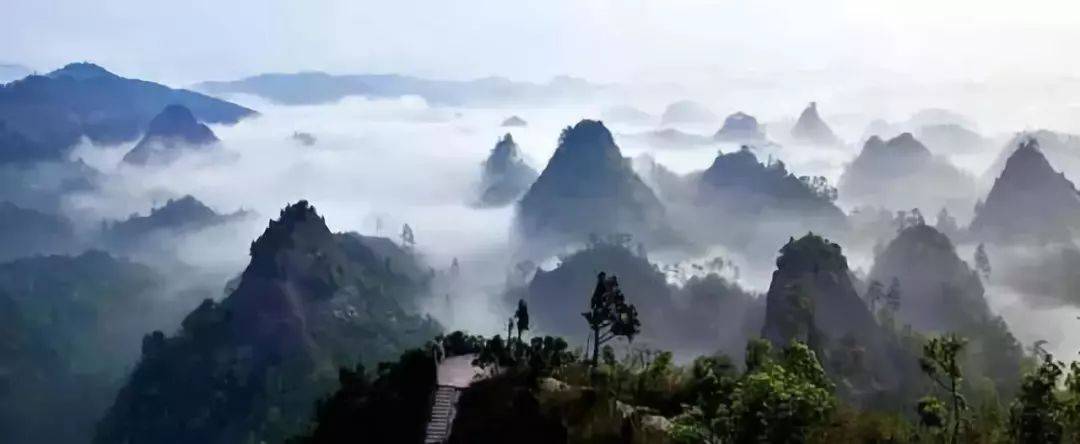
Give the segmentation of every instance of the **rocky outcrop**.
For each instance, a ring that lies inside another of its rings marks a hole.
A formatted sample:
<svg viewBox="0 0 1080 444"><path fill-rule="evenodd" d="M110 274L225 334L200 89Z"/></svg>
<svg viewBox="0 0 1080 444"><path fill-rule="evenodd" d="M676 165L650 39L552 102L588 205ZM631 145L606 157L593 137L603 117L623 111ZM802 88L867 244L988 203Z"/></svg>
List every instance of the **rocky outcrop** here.
<svg viewBox="0 0 1080 444"><path fill-rule="evenodd" d="M178 157L181 150L191 148L201 148L217 143L219 140L207 126L197 121L189 109L180 105L169 105L151 121L145 134L138 144L124 156L123 161L131 164L166 163Z"/></svg>
<svg viewBox="0 0 1080 444"><path fill-rule="evenodd" d="M868 402L884 393L896 393L904 383L904 371L900 362L914 363L914 357L906 356L889 333L881 328L854 288L847 263L840 246L816 235L809 234L797 240L791 239L781 250L766 298L765 318L762 336L778 347L785 346L793 340L805 341L819 356L827 372L836 380L843 396L857 402Z"/></svg>
<svg viewBox="0 0 1080 444"><path fill-rule="evenodd" d="M833 132L829 126L824 122L818 112L816 102L810 102L800 115L795 125L791 130L791 135L797 142L829 146L842 144L842 142Z"/></svg>
<svg viewBox="0 0 1080 444"><path fill-rule="evenodd" d="M1071 240L1080 225L1080 195L1072 182L1061 173L1056 172L1041 151L1037 139L1030 139L1020 143L1019 147L1009 158L1001 175L995 182L984 202L976 208L976 213L969 230L979 238L988 240L1041 242Z"/></svg>
<svg viewBox="0 0 1080 444"><path fill-rule="evenodd" d="M403 309L427 284L398 276L355 236L331 234L324 221L305 200L286 207L251 246L251 260L235 290L221 302L207 300L185 318L178 333L168 338L159 331L144 337L141 360L98 428L95 442L187 442L230 443L249 439L279 441L305 428L312 403L335 387L339 367L352 367L358 357L367 365L390 360L407 348L420 345L439 331L438 325Z"/></svg>
<svg viewBox="0 0 1080 444"><path fill-rule="evenodd" d="M538 173L524 161L517 145L508 132L496 145L482 165L482 172L478 202L481 206L496 207L510 204L527 191L532 183L537 179Z"/></svg>
<svg viewBox="0 0 1080 444"><path fill-rule="evenodd" d="M669 240L671 235L666 220L665 209L654 193L631 168L630 161L623 157L607 128L600 121L584 120L562 132L558 147L546 167L519 202L517 224L519 231L528 239L564 244L568 242L582 242L591 234L602 236L613 233L627 233L646 243L661 243Z"/></svg>

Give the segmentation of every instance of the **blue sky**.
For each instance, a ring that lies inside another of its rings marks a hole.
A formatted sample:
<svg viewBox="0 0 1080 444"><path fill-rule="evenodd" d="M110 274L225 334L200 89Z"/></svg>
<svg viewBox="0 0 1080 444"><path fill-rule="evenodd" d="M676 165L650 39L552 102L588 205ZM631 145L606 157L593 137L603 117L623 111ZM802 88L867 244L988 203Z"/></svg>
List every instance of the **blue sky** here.
<svg viewBox="0 0 1080 444"><path fill-rule="evenodd" d="M572 74L602 81L691 81L749 72L779 73L826 69L839 71L886 70L929 79L988 76L1073 75L1080 63L1067 45L1080 39L1078 7L1067 1L1033 0L1022 2L953 0L808 1L552 0L357 1L343 0L292 1L280 0L191 1L127 0L0 0L7 15L0 29L0 59L45 71L72 60L94 60L122 74L184 84L210 79L227 79L267 71L327 70L333 72L398 72L456 79L502 74L517 79L542 80L558 74Z"/></svg>

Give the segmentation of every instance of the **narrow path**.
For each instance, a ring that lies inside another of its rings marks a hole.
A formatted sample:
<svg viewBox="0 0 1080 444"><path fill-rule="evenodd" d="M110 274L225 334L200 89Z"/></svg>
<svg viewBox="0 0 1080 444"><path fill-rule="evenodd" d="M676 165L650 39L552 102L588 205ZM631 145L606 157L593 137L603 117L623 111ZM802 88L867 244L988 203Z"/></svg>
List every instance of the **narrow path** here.
<svg viewBox="0 0 1080 444"><path fill-rule="evenodd" d="M437 388L433 396L430 416L425 435L425 444L434 444L446 442L450 435L451 429L456 412L456 405L462 391L469 386L481 371L471 364L476 355L464 355L445 359L437 365Z"/></svg>

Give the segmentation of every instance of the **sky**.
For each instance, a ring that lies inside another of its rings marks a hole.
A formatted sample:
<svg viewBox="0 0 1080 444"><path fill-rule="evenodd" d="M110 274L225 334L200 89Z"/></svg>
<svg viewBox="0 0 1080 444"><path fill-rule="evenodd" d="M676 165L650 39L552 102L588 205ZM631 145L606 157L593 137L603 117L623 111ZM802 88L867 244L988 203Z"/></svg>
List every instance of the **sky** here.
<svg viewBox="0 0 1080 444"><path fill-rule="evenodd" d="M462 79L494 75L538 81L565 73L597 81L706 83L750 76L789 76L811 71L827 73L833 79L885 72L922 81L995 78L1068 77L1080 70L1080 59L1067 49L1071 42L1080 41L1080 4L1067 1L822 0L818 1L540 0L371 1L339 0L292 1L282 0L186 1L132 0L0 0L7 15L0 29L0 62L17 63L45 72L72 61L91 60L123 75L185 85L204 80L225 80L265 72L320 70L338 73L396 72L439 78Z"/></svg>

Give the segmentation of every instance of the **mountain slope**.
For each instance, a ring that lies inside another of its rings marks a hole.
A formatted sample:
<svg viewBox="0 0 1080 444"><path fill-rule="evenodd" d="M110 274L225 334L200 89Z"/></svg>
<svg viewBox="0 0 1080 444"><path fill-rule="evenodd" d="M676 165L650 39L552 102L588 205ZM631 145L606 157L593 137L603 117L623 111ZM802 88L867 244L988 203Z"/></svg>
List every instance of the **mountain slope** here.
<svg viewBox="0 0 1080 444"><path fill-rule="evenodd" d="M184 319L179 332L170 338L157 331L144 339L142 359L100 426L94 442L231 443L249 439L278 441L303 429L314 401L334 387L339 366L353 366L358 358L368 365L391 359L405 349L421 344L440 330L436 324L402 309L427 285L399 276L355 235L332 235L321 216L304 200L285 208L251 247L251 260L235 290L221 302L207 300Z"/></svg>

